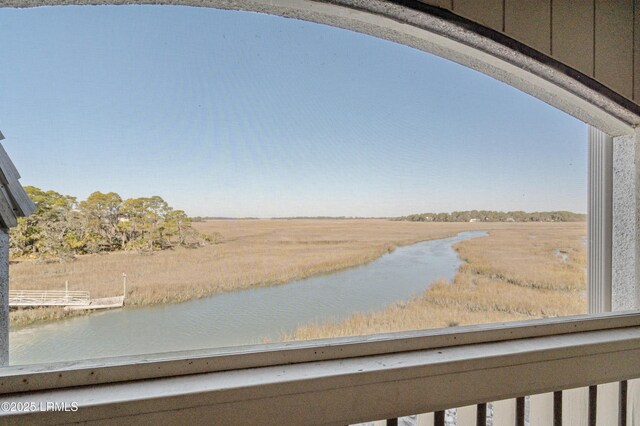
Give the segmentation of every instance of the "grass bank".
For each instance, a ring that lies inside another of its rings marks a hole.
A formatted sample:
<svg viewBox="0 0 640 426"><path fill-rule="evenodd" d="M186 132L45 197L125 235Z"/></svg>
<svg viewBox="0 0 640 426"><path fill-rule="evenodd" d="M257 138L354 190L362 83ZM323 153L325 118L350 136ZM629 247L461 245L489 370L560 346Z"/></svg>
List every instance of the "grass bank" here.
<svg viewBox="0 0 640 426"><path fill-rule="evenodd" d="M586 246L583 241L586 231L585 223L552 223L548 224L518 224L491 229L489 236L460 242L455 247L464 262L452 283L441 280L435 283L422 295L406 302L392 305L379 312L355 314L340 322L310 325L298 328L293 335L283 336L283 340L301 340L443 327L459 325L509 321L586 313Z"/></svg>
<svg viewBox="0 0 640 426"><path fill-rule="evenodd" d="M383 220L215 220L195 224L198 230L206 233L217 232L222 235L221 243L195 249L180 248L144 255L133 253L115 253L80 256L73 262L44 264L31 261L18 262L10 266L10 289L61 290L69 281L69 290L88 290L93 298L122 295L122 272L128 275L126 305L131 307L180 302L224 292L261 286L275 285L323 273L327 273L369 262L392 250L397 246L452 236L459 232L472 229L502 229L526 224L438 223L401 222ZM59 308L39 309L11 311L11 325L15 327L85 313L79 312L66 312ZM526 226L535 228L536 224Z"/></svg>

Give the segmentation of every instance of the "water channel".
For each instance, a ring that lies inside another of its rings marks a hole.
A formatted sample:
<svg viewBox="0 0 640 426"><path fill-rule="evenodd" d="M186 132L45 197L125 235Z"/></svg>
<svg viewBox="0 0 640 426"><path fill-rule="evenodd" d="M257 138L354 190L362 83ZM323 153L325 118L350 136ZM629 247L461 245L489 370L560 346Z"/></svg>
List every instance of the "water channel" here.
<svg viewBox="0 0 640 426"><path fill-rule="evenodd" d="M461 241L487 235L486 231L467 231L450 238L428 241L398 248L370 263L329 274L315 276L277 286L258 288L227 293L181 303L143 308L114 310L43 324L24 327L10 332L10 363L14 365L87 359L113 356L156 353L179 350L214 348L261 343L267 340L276 340L285 333L291 333L300 325L343 319L356 312L368 312L381 309L390 304L405 301L424 292L432 282L440 278L451 280L462 263L452 246Z"/></svg>

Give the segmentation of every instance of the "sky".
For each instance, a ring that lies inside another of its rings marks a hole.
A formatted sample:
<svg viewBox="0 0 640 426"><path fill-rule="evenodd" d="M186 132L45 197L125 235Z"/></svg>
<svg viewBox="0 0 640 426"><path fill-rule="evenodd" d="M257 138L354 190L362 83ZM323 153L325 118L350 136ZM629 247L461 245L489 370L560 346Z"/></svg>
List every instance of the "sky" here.
<svg viewBox="0 0 640 426"><path fill-rule="evenodd" d="M587 211L587 125L534 98L478 72L433 55L381 39L323 25L254 13L171 6L65 6L28 9L0 9L0 129L6 137L3 145L22 174L21 183L83 198L95 191L115 191L124 198L157 195L191 215L233 217L336 216L397 216L415 213L478 209L539 211L556 210Z"/></svg>

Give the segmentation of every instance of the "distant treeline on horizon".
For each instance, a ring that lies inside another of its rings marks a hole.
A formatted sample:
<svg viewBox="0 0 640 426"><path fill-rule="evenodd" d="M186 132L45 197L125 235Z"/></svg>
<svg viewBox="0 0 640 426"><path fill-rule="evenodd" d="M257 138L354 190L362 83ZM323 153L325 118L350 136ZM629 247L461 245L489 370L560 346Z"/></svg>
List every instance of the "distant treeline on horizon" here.
<svg viewBox="0 0 640 426"><path fill-rule="evenodd" d="M566 211L531 212L517 211L510 211L506 212L498 211L472 210L470 211L456 211L448 213L422 213L399 217L374 217L346 216L304 216L282 217L263 218L253 217L227 217L197 216L190 218L194 222L200 222L210 220L267 220L271 219L284 220L347 220L370 219L384 219L396 221L437 222L557 222L573 222L586 221L588 215Z"/></svg>
<svg viewBox="0 0 640 426"><path fill-rule="evenodd" d="M504 212L500 211L473 210L469 211L456 211L449 213L426 213L414 214L393 219L391 220L426 222L529 222L573 222L586 221L588 215L566 211L529 212L519 211L512 211Z"/></svg>
<svg viewBox="0 0 640 426"><path fill-rule="evenodd" d="M369 219L397 219L390 217L370 217L348 216L291 216L263 218L255 217L226 217L204 216L191 217L192 222L201 222L211 220L346 220Z"/></svg>

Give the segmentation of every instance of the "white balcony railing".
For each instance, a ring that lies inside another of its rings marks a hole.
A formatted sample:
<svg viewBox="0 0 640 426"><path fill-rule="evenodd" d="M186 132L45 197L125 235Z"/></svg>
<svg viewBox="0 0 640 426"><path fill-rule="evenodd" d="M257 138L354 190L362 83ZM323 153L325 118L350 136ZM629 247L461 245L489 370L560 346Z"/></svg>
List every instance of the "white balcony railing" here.
<svg viewBox="0 0 640 426"><path fill-rule="evenodd" d="M54 424L78 422L168 424L338 424L342 425L387 418L389 425L399 416L435 412L435 425L442 424L442 410L478 404L477 424L484 424L486 402L516 398L512 424L524 425L524 396L554 391L553 417L555 424L562 424L562 390L590 386L587 411L588 424L595 424L597 405L597 384L620 382L618 422L630 417L626 381L640 377L640 313L630 312L582 317L563 318L347 338L235 348L224 351L195 351L146 356L126 357L42 366L6 367L0 370L0 398L6 409L0 410L0 424ZM58 410L66 404L68 411L40 411L44 409Z"/></svg>

